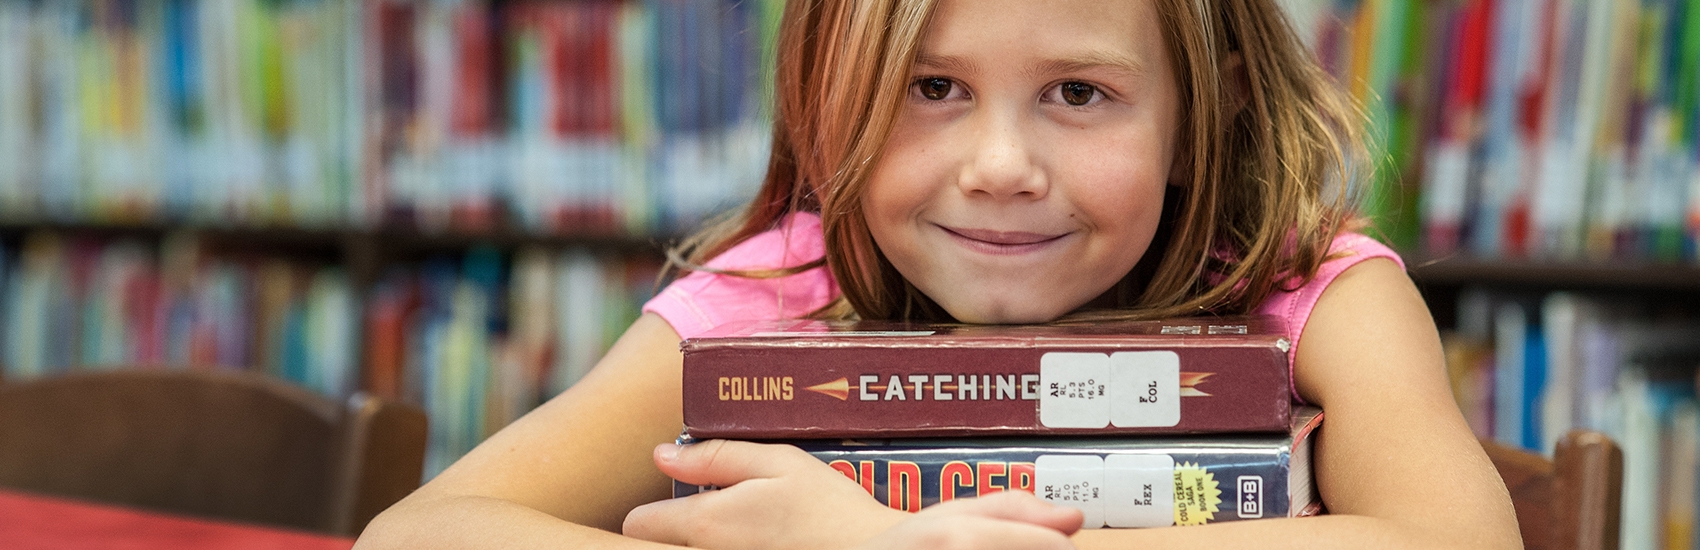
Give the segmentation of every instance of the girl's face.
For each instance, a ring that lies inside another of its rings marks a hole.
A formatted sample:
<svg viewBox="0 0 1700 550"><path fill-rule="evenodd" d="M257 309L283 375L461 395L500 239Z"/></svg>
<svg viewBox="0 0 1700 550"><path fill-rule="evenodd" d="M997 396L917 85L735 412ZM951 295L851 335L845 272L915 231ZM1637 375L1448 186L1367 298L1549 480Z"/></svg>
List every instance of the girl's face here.
<svg viewBox="0 0 1700 550"><path fill-rule="evenodd" d="M881 251L904 277L961 322L1021 323L1051 321L1098 298L1128 273L1147 250L1159 222L1165 188L1170 182L1179 101L1177 85L1152 0L942 0L923 39L903 109L870 177L863 205L869 228Z"/></svg>

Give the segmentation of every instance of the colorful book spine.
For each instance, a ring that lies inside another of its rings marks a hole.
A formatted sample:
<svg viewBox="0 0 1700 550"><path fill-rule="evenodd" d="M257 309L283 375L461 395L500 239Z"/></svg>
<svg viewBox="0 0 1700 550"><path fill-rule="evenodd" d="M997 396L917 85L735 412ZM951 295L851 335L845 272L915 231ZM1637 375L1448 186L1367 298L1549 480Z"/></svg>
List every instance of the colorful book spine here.
<svg viewBox="0 0 1700 550"><path fill-rule="evenodd" d="M1085 528L1140 528L1197 525L1266 518L1317 515L1321 507L1311 469L1312 433L1322 423L1321 411L1312 407L1296 411L1288 434L1187 438L1131 438L913 439L830 442L806 441L796 445L856 482L879 501L895 509L913 512L943 501L1015 490L1031 492L1054 504L1083 510ZM711 488L675 482L674 497L685 497Z"/></svg>
<svg viewBox="0 0 1700 550"><path fill-rule="evenodd" d="M646 234L662 229L679 232L748 195L766 161L770 110L760 109L767 57L780 0L721 5L722 0L455 1L359 0L164 0L153 2L88 0L59 2L0 1L0 212L28 221L335 227L399 227L475 233L512 228L541 233Z"/></svg>
<svg viewBox="0 0 1700 550"><path fill-rule="evenodd" d="M1273 318L1235 317L1073 326L1017 327L788 321L730 324L684 342L684 416L687 433L702 438L786 438L1054 434L1280 432L1289 426L1292 399L1287 354L1290 344Z"/></svg>
<svg viewBox="0 0 1700 550"><path fill-rule="evenodd" d="M1700 256L1700 149L1695 145L1700 125L1700 10L1687 0L1463 0L1448 2L1289 0L1284 3L1326 69L1365 106L1377 174L1362 186L1360 209L1390 245L1439 257L1461 252L1481 257L1608 261L1695 262ZM1420 212L1421 236L1408 224Z"/></svg>

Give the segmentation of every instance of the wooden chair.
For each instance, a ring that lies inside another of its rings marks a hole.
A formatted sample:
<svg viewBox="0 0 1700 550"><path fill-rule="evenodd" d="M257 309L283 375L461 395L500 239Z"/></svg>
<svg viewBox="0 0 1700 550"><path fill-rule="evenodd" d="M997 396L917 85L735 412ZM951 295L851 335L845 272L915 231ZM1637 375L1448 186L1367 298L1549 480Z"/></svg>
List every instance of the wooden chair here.
<svg viewBox="0 0 1700 550"><path fill-rule="evenodd" d="M275 525L350 536L358 534L371 518L416 488L421 480L427 420L418 408L356 394L345 405L259 374L198 371L124 370L65 376L0 386L0 487L86 499L234 521Z"/></svg>
<svg viewBox="0 0 1700 550"><path fill-rule="evenodd" d="M1552 461L1541 456L1486 440L1481 443L1504 481L1512 497L1525 547L1530 549L1601 550L1618 548L1623 464L1622 453L1613 441L1599 432L1572 430L1558 444Z"/></svg>

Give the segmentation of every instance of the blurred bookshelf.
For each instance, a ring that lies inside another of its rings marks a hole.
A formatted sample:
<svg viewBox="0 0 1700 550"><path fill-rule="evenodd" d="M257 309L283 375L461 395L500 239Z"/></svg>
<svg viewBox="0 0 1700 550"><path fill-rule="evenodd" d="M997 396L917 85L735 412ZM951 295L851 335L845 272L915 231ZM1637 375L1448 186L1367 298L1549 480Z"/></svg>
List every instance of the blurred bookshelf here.
<svg viewBox="0 0 1700 550"><path fill-rule="evenodd" d="M1376 233L1400 250L1441 331L1449 376L1458 405L1477 436L1549 454L1560 435L1575 426L1605 432L1623 446L1625 469L1620 548L1695 548L1700 457L1700 406L1696 405L1696 367L1700 365L1700 148L1700 3L1684 0L1281 0L1324 67L1360 101L1368 118L1378 175L1367 184L1360 202Z"/></svg>
<svg viewBox="0 0 1700 550"><path fill-rule="evenodd" d="M79 0L0 0L0 375L17 381L74 370L128 367L259 370L334 397L365 391L423 406L432 419L427 476L439 471L493 431L566 388L594 364L658 286L664 249L706 218L741 204L759 184L768 154L768 72L781 0Z"/></svg>

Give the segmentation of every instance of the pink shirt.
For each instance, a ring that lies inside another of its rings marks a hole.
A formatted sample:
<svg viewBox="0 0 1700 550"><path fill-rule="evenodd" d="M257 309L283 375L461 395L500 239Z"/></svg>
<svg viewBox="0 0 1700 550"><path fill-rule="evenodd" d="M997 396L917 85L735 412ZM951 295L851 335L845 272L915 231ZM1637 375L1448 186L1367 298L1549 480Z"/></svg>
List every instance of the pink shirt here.
<svg viewBox="0 0 1700 550"><path fill-rule="evenodd" d="M838 298L839 290L830 272L823 267L784 277L771 279L758 279L696 271L676 280L643 306L643 311L656 313L670 324L682 338L692 338L717 325L739 320L800 318ZM1284 319L1293 345L1289 352L1289 365L1295 355L1306 321L1325 288L1346 269L1370 258L1388 258L1404 268L1402 260L1392 249L1360 233L1342 233L1331 243L1330 254L1333 258L1324 262L1313 279L1293 291L1271 293L1255 312ZM826 253L819 217L809 212L790 216L780 227L754 236L709 261L707 267L725 270L759 270L801 265L821 258Z"/></svg>

